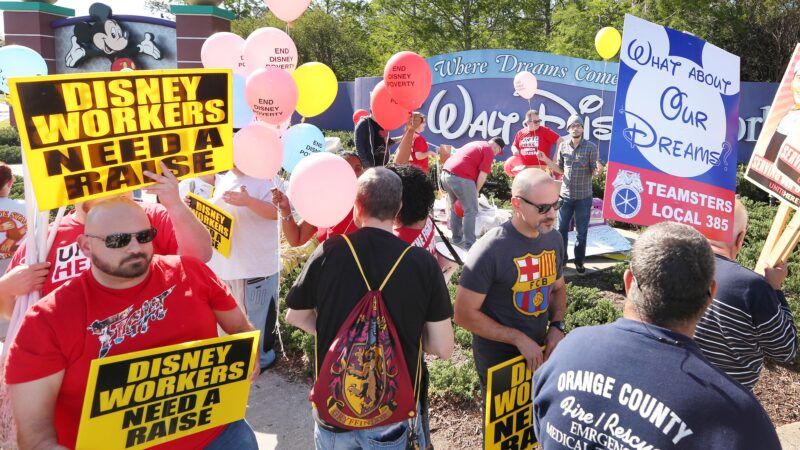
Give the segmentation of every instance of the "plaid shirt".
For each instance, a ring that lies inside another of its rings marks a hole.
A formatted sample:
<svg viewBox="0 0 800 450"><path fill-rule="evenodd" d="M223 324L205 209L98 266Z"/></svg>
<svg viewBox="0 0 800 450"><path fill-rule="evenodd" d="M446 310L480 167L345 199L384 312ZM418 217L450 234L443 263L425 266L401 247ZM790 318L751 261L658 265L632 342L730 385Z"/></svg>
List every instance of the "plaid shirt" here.
<svg viewBox="0 0 800 450"><path fill-rule="evenodd" d="M557 164L564 173L561 189L561 196L573 200L583 199L592 196L592 177L599 159L599 150L597 146L586 139L582 139L577 147L573 147L572 139L569 135L564 137L558 148Z"/></svg>

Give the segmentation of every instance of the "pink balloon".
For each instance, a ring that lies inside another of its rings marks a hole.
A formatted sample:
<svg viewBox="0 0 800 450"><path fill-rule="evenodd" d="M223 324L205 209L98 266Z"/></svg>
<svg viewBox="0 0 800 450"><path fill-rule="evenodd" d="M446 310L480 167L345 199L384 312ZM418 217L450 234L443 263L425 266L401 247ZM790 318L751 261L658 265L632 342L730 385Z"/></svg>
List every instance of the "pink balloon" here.
<svg viewBox="0 0 800 450"><path fill-rule="evenodd" d="M286 22L292 22L302 15L305 10L309 7L311 0L265 0L265 2L271 12L280 19Z"/></svg>
<svg viewBox="0 0 800 450"><path fill-rule="evenodd" d="M245 40L240 36L236 34L228 32L220 32L210 35L204 42L201 49L201 61L204 68L216 68L231 69L235 72L246 76L247 72L244 61L242 57L242 53Z"/></svg>
<svg viewBox="0 0 800 450"><path fill-rule="evenodd" d="M250 34L244 43L243 50L243 55L245 64L251 71L261 67L274 66L291 72L296 68L298 60L298 54L295 44L288 34L276 28L270 27L264 27L256 30Z"/></svg>
<svg viewBox="0 0 800 450"><path fill-rule="evenodd" d="M331 227L339 223L352 210L356 197L357 179L355 173L347 161L341 157L332 153L323 152L312 154L302 159L296 166L291 175L288 195L291 202L300 216L306 221L317 227Z"/></svg>
<svg viewBox="0 0 800 450"><path fill-rule="evenodd" d="M410 114L410 110L400 105L392 97L383 80L376 85L372 92L370 105L374 119L386 130L393 130L401 126L407 122Z"/></svg>
<svg viewBox="0 0 800 450"><path fill-rule="evenodd" d="M356 125L361 118L369 115L368 111L363 109L359 109L354 112L353 119L353 123Z"/></svg>
<svg viewBox="0 0 800 450"><path fill-rule="evenodd" d="M260 179L269 179L275 176L280 169L283 158L283 145L276 132L266 124L254 122L239 130L233 137L233 156L235 166L245 174Z"/></svg>
<svg viewBox="0 0 800 450"><path fill-rule="evenodd" d="M426 60L418 54L408 51L403 51L392 56L387 63L384 72L384 81L392 96L400 105L407 109L412 110L419 108L427 98L432 86L432 73Z"/></svg>
<svg viewBox="0 0 800 450"><path fill-rule="evenodd" d="M298 89L292 76L284 70L274 67L256 69L246 80L245 89L245 99L258 120L277 125L284 121L289 120L297 105L298 97Z"/></svg>
<svg viewBox="0 0 800 450"><path fill-rule="evenodd" d="M535 94L537 90L538 84L537 78L532 73L525 71L518 73L514 78L514 84L515 92L521 97L529 101Z"/></svg>

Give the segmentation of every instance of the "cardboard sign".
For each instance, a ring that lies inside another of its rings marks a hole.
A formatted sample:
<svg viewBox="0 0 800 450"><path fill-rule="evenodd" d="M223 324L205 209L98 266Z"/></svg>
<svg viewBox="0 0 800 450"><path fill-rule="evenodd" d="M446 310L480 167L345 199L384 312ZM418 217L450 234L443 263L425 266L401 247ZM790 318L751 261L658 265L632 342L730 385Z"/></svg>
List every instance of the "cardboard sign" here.
<svg viewBox="0 0 800 450"><path fill-rule="evenodd" d="M609 219L643 225L650 225L665 221L674 221L690 225L711 239L729 241L733 240L733 208L735 196L737 143L739 127L738 111L740 86L739 77L740 58L691 35L654 24L627 14L625 18L618 86L615 106L603 214Z"/></svg>
<svg viewBox="0 0 800 450"><path fill-rule="evenodd" d="M251 362L256 360L259 331L245 333L180 344L93 360L90 369L76 448L87 449L135 449L149 447L242 419L245 414L250 385L249 377Z"/></svg>
<svg viewBox="0 0 800 450"><path fill-rule="evenodd" d="M182 70L112 72L18 78L9 80L26 165L40 210L46 210L105 196L139 189L152 184L142 171L161 172L158 162L163 162L179 178L218 172L232 168L231 72L223 70L195 70Z"/></svg>
<svg viewBox="0 0 800 450"><path fill-rule="evenodd" d="M800 163L797 158L800 153L800 74L800 44L797 44L775 96L752 154L745 176L750 181L767 192L787 201L795 208L800 207Z"/></svg>
<svg viewBox="0 0 800 450"><path fill-rule="evenodd" d="M526 363L523 355L489 368L488 372L487 383L485 418L484 449L489 450L511 449L518 450L532 449L536 447L537 441L533 428L532 374L526 367Z"/></svg>
<svg viewBox="0 0 800 450"><path fill-rule="evenodd" d="M230 252L234 219L232 215L210 202L193 193L188 193L190 209L209 231L212 239L212 246L223 256L227 258L230 256Z"/></svg>

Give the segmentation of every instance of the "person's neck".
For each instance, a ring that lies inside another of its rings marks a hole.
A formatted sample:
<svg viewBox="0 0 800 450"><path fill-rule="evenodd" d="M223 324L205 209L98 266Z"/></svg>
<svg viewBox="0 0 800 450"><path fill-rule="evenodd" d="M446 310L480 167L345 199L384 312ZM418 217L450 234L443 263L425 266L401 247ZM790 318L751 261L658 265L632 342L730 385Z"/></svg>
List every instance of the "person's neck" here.
<svg viewBox="0 0 800 450"><path fill-rule="evenodd" d="M630 320L641 322L648 325L658 326L669 330L675 333L683 335L689 338L693 338L696 330L697 321L685 322L668 326L655 325L649 320L639 315L631 300L625 300L623 311L623 317Z"/></svg>
<svg viewBox="0 0 800 450"><path fill-rule="evenodd" d="M526 237L530 238L534 238L538 237L540 233L538 229L527 224L522 218L515 214L511 220L512 226L521 234Z"/></svg>
<svg viewBox="0 0 800 450"><path fill-rule="evenodd" d="M571 141L575 146L579 145L582 139L582 136L575 137L573 136L571 137Z"/></svg>
<svg viewBox="0 0 800 450"><path fill-rule="evenodd" d="M102 272L101 270L94 265L91 266L92 274L96 281L103 286L111 289L122 290L137 286L145 280L149 273L149 269L141 276L134 278L129 278L119 277Z"/></svg>
<svg viewBox="0 0 800 450"><path fill-rule="evenodd" d="M735 260L738 253L737 249L729 246L723 246L717 245L713 242L709 242L713 252L716 254L731 260Z"/></svg>
<svg viewBox="0 0 800 450"><path fill-rule="evenodd" d="M405 228L409 229L420 230L424 228L427 222L427 218L422 220L421 220L409 225L405 225L399 222L399 221L394 223L393 227L396 228Z"/></svg>
<svg viewBox="0 0 800 450"><path fill-rule="evenodd" d="M394 226L394 220L380 220L375 218L369 217L365 218L361 218L359 221L361 225L361 228L374 228L381 229L390 233L393 233Z"/></svg>

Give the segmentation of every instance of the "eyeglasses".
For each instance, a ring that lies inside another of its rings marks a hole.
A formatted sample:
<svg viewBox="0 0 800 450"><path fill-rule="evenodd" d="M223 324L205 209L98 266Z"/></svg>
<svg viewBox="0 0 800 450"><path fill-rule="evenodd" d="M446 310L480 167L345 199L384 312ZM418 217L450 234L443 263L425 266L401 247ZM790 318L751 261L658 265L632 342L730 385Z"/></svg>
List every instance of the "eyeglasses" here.
<svg viewBox="0 0 800 450"><path fill-rule="evenodd" d="M538 124L542 122L542 120L541 119L537 119L535 120L529 121L534 124Z"/></svg>
<svg viewBox="0 0 800 450"><path fill-rule="evenodd" d="M138 243L143 244L152 242L156 236L157 231L154 227L137 232L131 233L116 233L105 236L99 236L86 234L87 237L99 239L104 241L106 247L112 249L116 249L125 247L130 244L132 237L135 237Z"/></svg>
<svg viewBox="0 0 800 450"><path fill-rule="evenodd" d="M514 196L517 198L532 206L536 207L540 214L544 214L548 212L552 209L556 211L560 209L562 205L562 201L561 199L551 204L537 204L530 201L520 196Z"/></svg>

